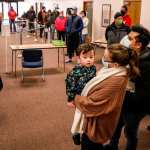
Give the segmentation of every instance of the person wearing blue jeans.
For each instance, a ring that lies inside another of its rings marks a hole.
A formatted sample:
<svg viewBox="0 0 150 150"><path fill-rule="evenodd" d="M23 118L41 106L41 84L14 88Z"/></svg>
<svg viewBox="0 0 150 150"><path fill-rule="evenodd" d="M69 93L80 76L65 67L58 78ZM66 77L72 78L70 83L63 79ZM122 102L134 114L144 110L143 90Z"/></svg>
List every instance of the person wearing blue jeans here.
<svg viewBox="0 0 150 150"><path fill-rule="evenodd" d="M9 20L10 26L10 32L16 32L16 29L15 20Z"/></svg>
<svg viewBox="0 0 150 150"><path fill-rule="evenodd" d="M141 120L147 115L150 114L150 108L149 110L150 104L150 100L149 102L150 96L150 77L149 79L150 73L150 48L147 47L150 41L150 33L147 29L142 26L138 25L135 26L132 26L131 31L126 37L121 40L121 42L124 46L129 47L135 51L137 52L139 61L140 76L130 80L134 83L135 87L135 88L134 92L129 92L131 91L126 92L126 97L125 95L124 103L122 108L122 112L120 116L120 121L119 119L118 125L110 141L110 143L104 146L104 150L118 150L119 139L121 135L121 132L124 125L125 129L124 131L127 141L127 142L125 150L135 150L137 149L138 137L138 131Z"/></svg>
<svg viewBox="0 0 150 150"><path fill-rule="evenodd" d="M17 16L17 14L15 10L14 10L12 6L11 6L8 12L9 21L10 25L10 32L16 32L16 29L15 20ZM12 31L12 27L13 25L13 29Z"/></svg>

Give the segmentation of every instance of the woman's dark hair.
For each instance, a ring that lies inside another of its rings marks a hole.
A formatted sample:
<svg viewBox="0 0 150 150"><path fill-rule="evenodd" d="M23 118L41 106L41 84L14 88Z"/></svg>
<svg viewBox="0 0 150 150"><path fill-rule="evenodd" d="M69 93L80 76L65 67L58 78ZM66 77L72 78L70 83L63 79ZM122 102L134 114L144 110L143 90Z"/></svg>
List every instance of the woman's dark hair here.
<svg viewBox="0 0 150 150"><path fill-rule="evenodd" d="M109 45L107 49L108 49L111 55L111 57L112 61L117 63L121 66L125 66L129 65L130 67L128 69L128 75L131 77L137 77L135 76L140 75L140 72L138 67L139 65L138 57L136 52L135 51L125 47L123 45L119 44L111 44L113 45Z"/></svg>
<svg viewBox="0 0 150 150"><path fill-rule="evenodd" d="M77 54L79 57L82 51L83 54L88 53L88 52L93 50L94 52L94 46L90 43L83 43L85 44L81 44L78 48L77 50Z"/></svg>
<svg viewBox="0 0 150 150"><path fill-rule="evenodd" d="M124 8L126 11L127 13L128 9L127 5L123 5L122 8Z"/></svg>
<svg viewBox="0 0 150 150"><path fill-rule="evenodd" d="M86 11L84 10L80 12L84 14L85 17L86 15Z"/></svg>
<svg viewBox="0 0 150 150"><path fill-rule="evenodd" d="M146 47L150 42L150 33L147 29L140 25L134 25L133 27L132 25L131 31L139 33L139 34L136 38L137 42L140 42L142 45L141 50L144 50Z"/></svg>

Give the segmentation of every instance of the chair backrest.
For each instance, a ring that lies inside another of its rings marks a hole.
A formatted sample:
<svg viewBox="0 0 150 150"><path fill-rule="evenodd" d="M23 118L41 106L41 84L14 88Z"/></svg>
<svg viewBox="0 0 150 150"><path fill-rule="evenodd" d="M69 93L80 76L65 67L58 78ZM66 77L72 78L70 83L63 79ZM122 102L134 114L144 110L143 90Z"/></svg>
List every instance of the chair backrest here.
<svg viewBox="0 0 150 150"><path fill-rule="evenodd" d="M30 62L34 62L42 60L42 55L43 57L42 50L40 49L30 49L26 50L22 50L24 51L22 53L23 61Z"/></svg>

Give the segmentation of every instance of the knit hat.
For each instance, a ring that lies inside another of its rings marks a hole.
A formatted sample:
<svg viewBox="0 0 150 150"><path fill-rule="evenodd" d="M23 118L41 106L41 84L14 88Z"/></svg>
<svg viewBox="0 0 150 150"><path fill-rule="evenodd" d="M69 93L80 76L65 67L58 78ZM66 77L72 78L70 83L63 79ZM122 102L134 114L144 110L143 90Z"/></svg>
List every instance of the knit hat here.
<svg viewBox="0 0 150 150"><path fill-rule="evenodd" d="M115 19L119 17L123 15L119 12L116 12L114 16L114 20Z"/></svg>
<svg viewBox="0 0 150 150"><path fill-rule="evenodd" d="M77 7L75 6L71 8L74 10L77 10Z"/></svg>

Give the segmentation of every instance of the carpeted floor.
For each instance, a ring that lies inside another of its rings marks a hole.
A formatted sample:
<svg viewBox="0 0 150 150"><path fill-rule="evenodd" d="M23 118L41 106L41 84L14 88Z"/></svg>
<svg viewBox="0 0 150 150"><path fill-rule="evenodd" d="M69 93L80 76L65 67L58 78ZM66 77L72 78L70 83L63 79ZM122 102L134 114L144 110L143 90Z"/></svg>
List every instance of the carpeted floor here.
<svg viewBox="0 0 150 150"><path fill-rule="evenodd" d="M1 69L3 73L2 75L4 83L4 88L0 95L0 150L80 150L79 146L73 145L70 133L70 129L73 117L74 110L67 107L66 104L65 86L64 81L66 74L56 68L57 66L57 57L56 52L48 53L44 52L45 61L46 71L45 82L38 76L26 76L24 83L21 82L20 73L19 59L17 60L18 64L17 68L18 72L17 78L5 73L5 56L4 45L1 41L1 53L0 57L1 63ZM148 116L142 122L140 127L139 138L140 138L138 150L150 150L150 132L146 130L147 124L150 124L150 120ZM97 57L97 62L99 62L99 58L102 56L103 50L97 49L96 53ZM124 138L122 137L120 141L120 150L124 150ZM74 64L66 64L67 72L71 69ZM27 74L31 74L28 70ZM98 69L100 64L97 64ZM10 66L7 67L10 68Z"/></svg>

